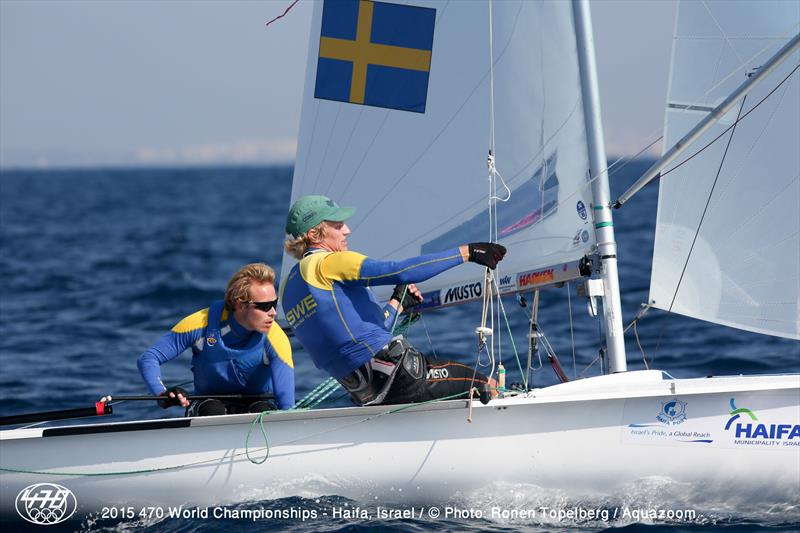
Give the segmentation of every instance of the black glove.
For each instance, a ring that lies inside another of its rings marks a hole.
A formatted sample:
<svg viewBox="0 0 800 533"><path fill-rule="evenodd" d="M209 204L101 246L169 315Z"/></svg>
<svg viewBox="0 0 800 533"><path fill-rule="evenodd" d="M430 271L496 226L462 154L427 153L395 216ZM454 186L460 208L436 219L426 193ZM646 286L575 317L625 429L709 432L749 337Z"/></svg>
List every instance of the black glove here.
<svg viewBox="0 0 800 533"><path fill-rule="evenodd" d="M505 255L507 250L504 246L494 243L478 242L480 243L471 243L468 245L469 253L469 261L485 266L491 269L495 269L499 261L501 261Z"/></svg>
<svg viewBox="0 0 800 533"><path fill-rule="evenodd" d="M407 289L407 284L395 285L391 298L398 301L403 309L408 310L415 306L421 302Z"/></svg>
<svg viewBox="0 0 800 533"><path fill-rule="evenodd" d="M177 395L183 395L185 399L188 395L187 391L180 387L174 386L162 392L160 396L163 396L164 398L158 400L158 404L161 408L166 409L173 406L180 406L181 402ZM174 393L174 397L169 397L169 393Z"/></svg>

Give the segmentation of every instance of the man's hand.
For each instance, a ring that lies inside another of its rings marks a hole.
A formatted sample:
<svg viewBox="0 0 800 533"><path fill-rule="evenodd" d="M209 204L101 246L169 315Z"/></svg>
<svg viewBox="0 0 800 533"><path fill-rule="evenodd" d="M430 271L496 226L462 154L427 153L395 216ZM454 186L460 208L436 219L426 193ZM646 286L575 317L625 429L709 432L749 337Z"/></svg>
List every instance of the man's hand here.
<svg viewBox="0 0 800 533"><path fill-rule="evenodd" d="M172 406L177 406L188 407L190 402L187 398L188 394L185 390L180 387L175 386L163 391L160 396L165 397L158 400L158 405L164 409L166 409Z"/></svg>
<svg viewBox="0 0 800 533"><path fill-rule="evenodd" d="M501 261L505 255L507 250L504 246L494 243L479 242L477 243L470 243L468 246L469 255L468 261L476 263L485 266L491 269L495 269L499 261Z"/></svg>
<svg viewBox="0 0 800 533"><path fill-rule="evenodd" d="M393 291L391 299L397 301L401 307L397 312L401 312L405 309L410 309L423 301L423 297L421 292L414 284L402 285L396 285Z"/></svg>

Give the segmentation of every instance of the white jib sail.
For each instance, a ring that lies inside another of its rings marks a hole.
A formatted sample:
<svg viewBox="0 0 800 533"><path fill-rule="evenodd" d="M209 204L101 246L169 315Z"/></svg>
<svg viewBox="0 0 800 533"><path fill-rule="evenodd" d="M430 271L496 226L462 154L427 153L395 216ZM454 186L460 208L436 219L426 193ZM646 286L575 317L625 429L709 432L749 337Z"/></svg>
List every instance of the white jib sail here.
<svg viewBox="0 0 800 533"><path fill-rule="evenodd" d="M349 248L376 259L402 259L489 238L487 157L489 145L490 89L489 7L486 1L453 2L417 0L410 2L360 2L352 12L334 11L334 3L315 3L291 202L303 195L322 194L358 211L348 223L352 230ZM588 161L571 3L511 1L493 3L495 151L497 166L511 192L511 198L498 206L498 240L510 249L498 272L502 292L512 292L542 281L558 279L564 264L578 260L594 247ZM430 303L444 305L480 296L481 267L469 264L449 271L420 286ZM431 48L429 65L415 66L417 73L396 66L408 48ZM406 39L403 32L424 33L432 29L432 38ZM402 109L405 91L416 96L410 111ZM284 255L281 274L286 275L295 259ZM365 76L354 73L356 61L367 61ZM432 27L415 27L427 12ZM359 48L368 59L346 60ZM505 197L505 190L498 185L498 196Z"/></svg>
<svg viewBox="0 0 800 533"><path fill-rule="evenodd" d="M747 98L684 153L683 161L722 134L718 140L660 180L658 215L650 292L651 303L658 308L746 330L790 338L800 338L800 104L800 53L795 53L748 94ZM667 103L664 147L668 149L698 122L800 30L800 4L791 0L750 2L681 2L679 6ZM727 132L734 122L764 100L759 106Z"/></svg>

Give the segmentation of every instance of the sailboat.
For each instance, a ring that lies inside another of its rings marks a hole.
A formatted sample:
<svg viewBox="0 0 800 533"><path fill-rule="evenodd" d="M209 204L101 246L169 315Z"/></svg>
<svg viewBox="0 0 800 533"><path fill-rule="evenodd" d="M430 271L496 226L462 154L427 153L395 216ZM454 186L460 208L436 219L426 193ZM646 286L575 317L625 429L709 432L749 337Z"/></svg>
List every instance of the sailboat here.
<svg viewBox="0 0 800 533"><path fill-rule="evenodd" d="M733 500L761 504L796 502L800 489L800 375L675 378L660 370L627 371L612 210L622 205L649 179L661 173L657 231L649 305L727 326L800 340L798 181L800 17L791 2L680 3L666 116L666 154L630 192L615 200L609 192L588 2L452 2L429 0L348 3L315 3L292 200L304 194L328 194L341 204L357 206L350 247L376 258L403 258L473 240L498 240L510 249L496 276L488 279L477 265L461 266L420 285L429 309L571 283L580 286L603 328L608 366L605 374L507 395L484 405L466 398L412 405L332 408L211 417L15 429L0 432L0 484L3 514L13 514L26 487L39 483L57 485L75 496L78 516L111 508L222 505L249 500L333 494L361 501L435 501L494 482L521 483L573 494L611 495L653 480L672 483L693 494L715 489ZM668 175L663 165L688 159L687 146L696 147L697 155ZM489 346L503 334L499 319L490 327ZM287 273L292 260L284 257L282 272ZM474 322L463 333L474 337Z"/></svg>

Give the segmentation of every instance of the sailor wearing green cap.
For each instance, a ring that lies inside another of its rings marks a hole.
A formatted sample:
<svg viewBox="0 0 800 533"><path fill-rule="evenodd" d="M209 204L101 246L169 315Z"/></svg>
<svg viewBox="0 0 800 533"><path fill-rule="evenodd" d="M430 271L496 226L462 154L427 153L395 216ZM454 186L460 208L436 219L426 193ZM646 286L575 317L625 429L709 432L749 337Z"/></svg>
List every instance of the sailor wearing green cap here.
<svg viewBox="0 0 800 533"><path fill-rule="evenodd" d="M351 207L341 207L328 197L317 195L300 197L291 207L286 222L286 251L300 261L290 271L282 287L281 302L288 322L317 367L325 370L343 385L357 404L364 405L416 402L451 396L478 387L483 403L489 401L492 382L466 365L424 356L401 337L393 337L390 329L397 313L422 301L421 292L413 285L470 260L493 269L506 253L505 247L492 243L472 243L438 253L423 255L400 261L379 261L349 250L347 238L351 232L346 222L356 211ZM369 286L398 284L388 304L382 307L376 300Z"/></svg>

